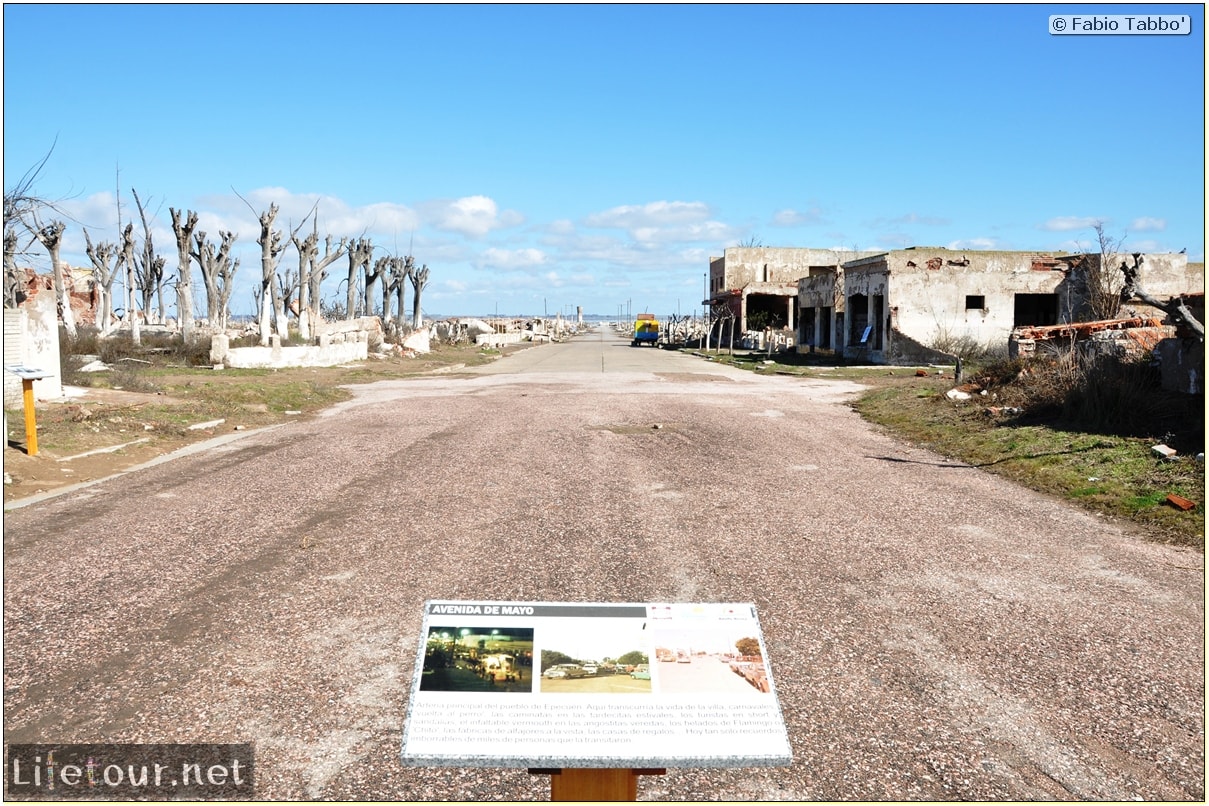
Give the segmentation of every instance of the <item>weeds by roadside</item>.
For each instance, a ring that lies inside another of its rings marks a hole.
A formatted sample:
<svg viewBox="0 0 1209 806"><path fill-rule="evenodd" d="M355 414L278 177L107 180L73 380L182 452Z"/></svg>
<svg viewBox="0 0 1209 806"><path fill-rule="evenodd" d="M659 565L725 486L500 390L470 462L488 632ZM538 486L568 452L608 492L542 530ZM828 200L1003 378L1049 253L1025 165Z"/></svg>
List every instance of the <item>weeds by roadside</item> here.
<svg viewBox="0 0 1209 806"><path fill-rule="evenodd" d="M1204 450L1204 397L1162 391L1148 360L1122 363L1064 355L1026 360L1001 359L967 368L966 375L978 389L968 401L952 401L944 394L954 386L952 371L938 376L936 367L846 367L834 360L814 356L743 353L730 356L723 353L710 359L758 372L856 380L872 388L852 405L863 417L899 437L954 459L1006 477L1032 489L1058 496L1096 513L1135 524L1154 540L1204 549L1205 468L1194 456ZM1159 459L1150 448L1160 441L1180 452L1174 460ZM1193 501L1197 506L1185 512L1167 501L1171 494ZM1020 414L1003 415L1010 408L1020 409Z"/></svg>

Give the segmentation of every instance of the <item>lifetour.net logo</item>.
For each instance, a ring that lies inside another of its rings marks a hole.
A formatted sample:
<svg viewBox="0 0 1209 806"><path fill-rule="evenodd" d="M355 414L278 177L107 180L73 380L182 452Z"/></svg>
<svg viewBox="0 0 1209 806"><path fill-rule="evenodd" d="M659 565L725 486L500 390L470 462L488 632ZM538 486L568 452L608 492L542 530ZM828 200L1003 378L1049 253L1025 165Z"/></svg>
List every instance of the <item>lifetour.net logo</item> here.
<svg viewBox="0 0 1209 806"><path fill-rule="evenodd" d="M253 797L254 758L252 744L14 744L9 746L5 767L5 792L9 799L115 800L182 799L205 800L247 800Z"/></svg>

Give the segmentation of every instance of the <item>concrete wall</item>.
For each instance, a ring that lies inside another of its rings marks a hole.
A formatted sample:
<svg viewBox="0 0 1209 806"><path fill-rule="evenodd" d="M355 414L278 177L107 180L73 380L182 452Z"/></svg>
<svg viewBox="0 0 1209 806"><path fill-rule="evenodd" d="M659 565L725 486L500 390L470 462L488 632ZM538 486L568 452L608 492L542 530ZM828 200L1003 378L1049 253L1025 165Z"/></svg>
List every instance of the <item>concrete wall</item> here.
<svg viewBox="0 0 1209 806"><path fill-rule="evenodd" d="M53 294L39 294L30 298L18 309L4 308L4 365L21 365L50 373L49 377L33 381L34 396L41 400L60 399L63 395L61 372L57 304ZM22 404L22 382L15 374L4 372L4 402L6 408L20 408Z"/></svg>
<svg viewBox="0 0 1209 806"><path fill-rule="evenodd" d="M711 294L721 290L737 289L756 283L795 283L801 278L808 276L811 267L833 267L839 265L855 253L824 249L771 247L732 247L725 250L722 258L711 258ZM716 288L712 281L718 276L722 277L722 288Z"/></svg>
<svg viewBox="0 0 1209 806"><path fill-rule="evenodd" d="M879 325L890 336L870 356L871 360L888 360L892 357L894 332L898 332L925 346L951 340L966 340L989 347L1005 345L1016 320L1016 295L1021 294L1055 295L1056 321L1078 321L1089 317L1076 267L1080 259L1094 259L1098 256L996 251L963 251L919 247L844 263L844 298L882 296L885 305ZM1141 282L1148 292L1163 297L1203 287L1203 272L1189 271L1185 255L1158 254L1145 256ZM868 317L868 311L853 311L850 303L847 317L851 345L852 323ZM1133 305L1138 311L1146 306Z"/></svg>

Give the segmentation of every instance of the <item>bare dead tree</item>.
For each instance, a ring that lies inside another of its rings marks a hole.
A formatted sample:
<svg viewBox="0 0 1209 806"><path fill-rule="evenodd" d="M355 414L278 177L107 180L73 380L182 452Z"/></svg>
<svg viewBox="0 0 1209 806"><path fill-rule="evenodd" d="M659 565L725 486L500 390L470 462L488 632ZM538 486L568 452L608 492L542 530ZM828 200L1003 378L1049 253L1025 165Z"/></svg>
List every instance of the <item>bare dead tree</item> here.
<svg viewBox="0 0 1209 806"><path fill-rule="evenodd" d="M297 315L300 311L294 295L300 291L300 270L287 269L283 274L280 270L277 274L277 291L274 298L274 318L276 330L283 340L288 336L288 318L290 313Z"/></svg>
<svg viewBox="0 0 1209 806"><path fill-rule="evenodd" d="M315 226L316 230L300 241L295 234L292 239L298 258L299 295L297 316L300 338L310 339L310 330L309 326L310 316L311 267L318 250L317 220Z"/></svg>
<svg viewBox="0 0 1209 806"><path fill-rule="evenodd" d="M1119 251L1125 239L1112 237L1106 233L1102 222L1097 222L1093 227L1097 237L1098 255L1093 254L1090 260L1084 260L1082 264L1087 286L1087 302L1094 320L1114 319L1119 314L1121 305L1122 275L1111 267L1119 260Z"/></svg>
<svg viewBox="0 0 1209 806"><path fill-rule="evenodd" d="M350 244L348 251L348 285L347 289L346 318L351 320L355 317L356 285L357 275L362 266L367 266L371 258L373 247L370 239L360 238Z"/></svg>
<svg viewBox="0 0 1209 806"><path fill-rule="evenodd" d="M26 298L24 278L16 263L16 256L19 240L16 230L12 228L6 228L3 235L4 287L4 308L14 308L21 304Z"/></svg>
<svg viewBox="0 0 1209 806"><path fill-rule="evenodd" d="M393 255L387 258L382 271L382 322L384 331L388 333L393 332L394 322L392 315L392 302L396 295L395 282L395 265L399 259Z"/></svg>
<svg viewBox="0 0 1209 806"><path fill-rule="evenodd" d="M332 246L332 236L328 235L325 240L324 254L320 258L318 251L317 217L314 222L314 231L301 243L295 238L294 243L300 257L300 290L299 333L305 339L310 339L311 324L320 322L321 284L328 275L327 267L344 255L347 248L347 238L341 238L334 252Z"/></svg>
<svg viewBox="0 0 1209 806"><path fill-rule="evenodd" d="M279 211L277 203L271 203L269 210L261 213L259 218L261 230L257 243L261 245L261 260L262 276L258 294L260 346L268 346L270 342L271 315L270 302L277 266L286 245L282 242L283 231L273 229L272 225Z"/></svg>
<svg viewBox="0 0 1209 806"><path fill-rule="evenodd" d="M425 263L421 269L412 271L409 275L414 290L413 299L413 320L412 325L414 329L418 329L422 327L422 317L421 298L422 292L429 280L429 269Z"/></svg>
<svg viewBox="0 0 1209 806"><path fill-rule="evenodd" d="M294 298L295 293L300 293L302 270L301 263L298 271L286 270L284 275L278 273L272 289L273 314L275 328L283 343L288 337L289 314L292 309L296 316L300 311ZM297 243L297 235L317 208L318 202L289 234L289 243Z"/></svg>
<svg viewBox="0 0 1209 806"><path fill-rule="evenodd" d="M38 220L38 214L47 211L63 218L68 218L54 203L38 195L33 188L38 177L53 152L55 143L47 153L33 166L24 173L17 182L4 190L3 226L4 232L4 307L15 307L24 301L26 288L23 273L16 265L17 253L22 252L17 231L18 227L25 228L37 241L37 233L42 227Z"/></svg>
<svg viewBox="0 0 1209 806"><path fill-rule="evenodd" d="M194 317L192 308L191 267L192 260L191 239L198 220L198 214L192 210L188 211L183 220L180 212L170 206L169 210L178 251L177 312L183 341L187 344L193 339Z"/></svg>
<svg viewBox="0 0 1209 806"><path fill-rule="evenodd" d="M129 223L122 233L122 241L119 256L119 265L126 268L126 297L125 316L130 325L132 342L135 346L141 344L140 326L135 308L135 276L136 272L135 239L133 232L133 224Z"/></svg>
<svg viewBox="0 0 1209 806"><path fill-rule="evenodd" d="M207 318L212 332L220 333L226 329L229 318L229 301L233 288L234 277L239 265L239 258L231 259L231 250L238 235L224 231L219 231L220 243L216 253L214 244L207 240L207 233L203 231L194 232L195 249L192 253L193 258L198 261L206 291L207 307Z"/></svg>
<svg viewBox="0 0 1209 806"><path fill-rule="evenodd" d="M99 333L103 337L108 336L112 330L113 296L113 285L117 275L116 267L110 264L115 257L120 257L118 247L110 242L103 242L94 246L85 227L84 234L86 245L86 252L92 264L94 285L98 295L96 317L96 323Z"/></svg>
<svg viewBox="0 0 1209 806"><path fill-rule="evenodd" d="M1138 284L1144 258L1141 253L1134 253L1132 266L1125 260L1121 261L1120 270L1124 278L1124 282L1119 299L1121 304L1130 299L1137 299L1166 313L1177 326L1183 325L1194 332L1200 341L1204 342L1205 332L1204 326L1195 316L1182 296L1176 296L1164 301L1149 294Z"/></svg>
<svg viewBox="0 0 1209 806"><path fill-rule="evenodd" d="M136 258L135 265L138 287L142 297L142 313L145 321L162 323L164 314L163 291L165 259L157 255L154 247L151 228L146 213L146 209L133 187L132 190L143 227L144 236L142 254ZM152 300L158 300L159 306L156 315L152 315Z"/></svg>
<svg viewBox="0 0 1209 806"><path fill-rule="evenodd" d="M378 283L380 278L385 284L386 280L385 273L389 265L390 257L381 257L371 263L368 259L363 265L364 289L366 304L365 314L369 316L374 315L375 299ZM383 322L386 316L385 311L383 315Z"/></svg>
<svg viewBox="0 0 1209 806"><path fill-rule="evenodd" d="M66 226L63 221L55 220L49 224L33 229L33 235L47 251L52 265L53 284L60 318L69 337L74 339L77 335L74 313L71 308L70 289L66 281L60 254L62 239Z"/></svg>
<svg viewBox="0 0 1209 806"><path fill-rule="evenodd" d="M396 308L395 331L401 334L404 328L405 308L404 298L408 279L412 276L415 270L414 259L411 255L401 258L394 258L391 265L391 285L396 298Z"/></svg>

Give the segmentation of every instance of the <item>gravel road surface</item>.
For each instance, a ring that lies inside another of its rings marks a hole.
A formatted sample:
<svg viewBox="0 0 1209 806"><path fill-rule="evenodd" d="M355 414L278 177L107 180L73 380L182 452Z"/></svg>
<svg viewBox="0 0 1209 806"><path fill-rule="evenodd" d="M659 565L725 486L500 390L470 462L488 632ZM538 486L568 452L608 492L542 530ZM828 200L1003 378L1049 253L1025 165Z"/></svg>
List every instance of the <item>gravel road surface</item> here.
<svg viewBox="0 0 1209 806"><path fill-rule="evenodd" d="M478 371L374 384L320 417L260 433L6 513L4 528L4 725L6 742L254 742L258 799L547 800L550 779L517 770L411 769L398 763L402 727L425 599L561 601L751 601L757 604L795 761L787 768L679 770L640 779L640 800L1204 800L1204 555L1144 542L1121 527L878 433L847 408L852 384L753 375L668 351L634 348L607 332L521 352Z"/></svg>

